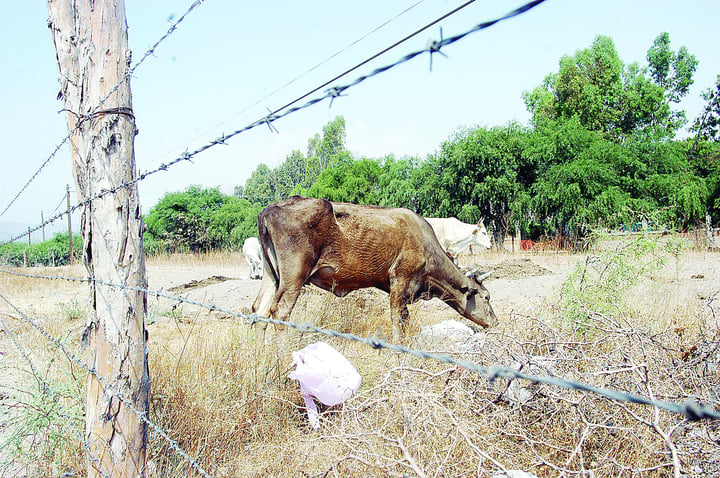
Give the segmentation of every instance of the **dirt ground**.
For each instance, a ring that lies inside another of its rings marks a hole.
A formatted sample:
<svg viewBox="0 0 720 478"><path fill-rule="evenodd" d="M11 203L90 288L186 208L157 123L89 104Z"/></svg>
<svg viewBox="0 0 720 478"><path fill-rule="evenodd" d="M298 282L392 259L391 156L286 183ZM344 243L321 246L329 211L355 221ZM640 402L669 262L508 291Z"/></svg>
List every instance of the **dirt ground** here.
<svg viewBox="0 0 720 478"><path fill-rule="evenodd" d="M539 305L556 303L559 299L562 284L575 269L579 262L585 261L588 255L551 252L543 253L523 252L519 253L484 253L461 256L459 265L463 269L479 269L483 271L492 271L493 275L485 283L491 295L491 304L501 320L510 314L533 315ZM149 290L161 290L171 295L178 295L197 302L215 305L221 309L247 313L259 289L261 281L248 279L249 268L242 257L238 254L233 260L218 264L199 264L191 266L176 265L172 263L149 261L147 267ZM720 255L716 252L686 252L678 263L669 263L654 279L654 294L659 294L679 307L701 307L707 299L720 291ZM440 318L460 318L452 309L437 299L430 301L420 301L417 307L440 312ZM148 296L149 309L163 310L171 303L165 299ZM388 300L386 293L375 291L378 300Z"/></svg>
<svg viewBox="0 0 720 478"><path fill-rule="evenodd" d="M555 300L559 293L559 288L580 257L568 255L501 256L491 259L478 255L461 258L460 268L478 268L484 271L493 270L493 276L485 282L491 294L491 301L497 312L505 310L528 310L540 302ZM248 310L257 294L261 281L248 278L249 268L242 258L231 264L199 265L189 267L149 262L147 268L149 290L161 290L170 295L178 295L196 302L215 305L222 309L236 311ZM164 299L149 296L149 309L154 306L163 307ZM438 305L445 306L439 301L433 301Z"/></svg>
<svg viewBox="0 0 720 478"><path fill-rule="evenodd" d="M485 283L490 292L492 305L502 322L504 315L514 313L531 315L539 305L555 303L559 298L561 286L580 261L585 261L589 254L571 254L563 252L501 252L484 252L479 254L460 256L461 269L477 269L494 273ZM249 268L241 254L234 254L209 258L150 258L147 262L148 289L206 304L234 312L248 312L262 281L248 279ZM692 307L700 305L720 290L720 252L687 252L683 254L677 263L669 263L653 280L654 285L653 294L661 294L664 300L671 300L679 307ZM13 305L31 316L50 316L60 313L60 308L70 304L78 304L82 307L87 303L87 288L86 283L37 279L25 279L17 291L13 278L6 277L3 294ZM148 294L149 315L161 315L178 302ZM72 268L43 269L39 272L29 268L25 273L66 276L83 277L85 273L82 266L77 265ZM418 307L442 311L447 318L460 318L455 312L439 300L420 301ZM0 346L5 353L14 347L6 334L0 331ZM0 312L11 318L19 316L7 303L0 302ZM377 291L378 300L387 300L387 294ZM182 304L183 309L193 307Z"/></svg>

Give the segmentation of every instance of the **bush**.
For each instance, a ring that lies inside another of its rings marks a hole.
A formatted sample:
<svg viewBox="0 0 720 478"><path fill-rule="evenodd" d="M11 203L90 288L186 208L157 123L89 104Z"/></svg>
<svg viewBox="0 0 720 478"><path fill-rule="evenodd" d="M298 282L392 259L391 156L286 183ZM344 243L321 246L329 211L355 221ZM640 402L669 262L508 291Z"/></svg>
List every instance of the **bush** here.
<svg viewBox="0 0 720 478"><path fill-rule="evenodd" d="M53 239L36 244L29 245L14 243L7 244L0 249L0 262L13 266L58 266L70 264L69 236L68 233L57 233ZM81 255L82 247L82 238L78 235L73 235L73 257L74 261L78 261Z"/></svg>

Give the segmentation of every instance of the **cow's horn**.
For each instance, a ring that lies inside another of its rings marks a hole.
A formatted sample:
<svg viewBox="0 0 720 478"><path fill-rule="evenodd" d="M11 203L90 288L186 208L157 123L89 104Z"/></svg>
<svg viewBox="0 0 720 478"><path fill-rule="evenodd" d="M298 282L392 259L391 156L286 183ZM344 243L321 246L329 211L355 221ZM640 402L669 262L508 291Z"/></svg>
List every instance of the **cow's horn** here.
<svg viewBox="0 0 720 478"><path fill-rule="evenodd" d="M476 276L476 280L479 282L481 282L491 276L493 272L491 271L489 271L479 276Z"/></svg>
<svg viewBox="0 0 720 478"><path fill-rule="evenodd" d="M471 271L466 274L468 277L472 277L473 278L479 283L486 279L492 275L492 271L481 273L480 271L474 270L476 271Z"/></svg>

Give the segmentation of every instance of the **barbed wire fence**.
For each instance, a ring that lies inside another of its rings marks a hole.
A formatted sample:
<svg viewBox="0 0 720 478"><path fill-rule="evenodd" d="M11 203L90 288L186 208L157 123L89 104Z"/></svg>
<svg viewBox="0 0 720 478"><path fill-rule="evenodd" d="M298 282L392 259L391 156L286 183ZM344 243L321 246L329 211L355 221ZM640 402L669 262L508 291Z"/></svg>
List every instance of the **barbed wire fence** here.
<svg viewBox="0 0 720 478"><path fill-rule="evenodd" d="M445 355L427 352L389 343L376 336L364 337L323 328L307 323L296 323L240 313L160 291L114 283L91 277L85 278L31 274L0 268L0 273L21 276L34 279L81 282L143 293L150 297L161 297L179 303L185 303L203 308L209 311L219 311L251 325L261 322L290 327L302 333L314 333L361 343L378 350L382 349L457 366L478 373L491 382L499 378L519 379L597 394L614 401L642 404L681 414L688 420L720 419L720 412L695 402L677 403L653 399L616 390L600 388L580 382L551 376L527 374L514 369L498 365L486 366ZM352 88L399 65L426 54L441 53L442 48L463 39L472 33L491 27L499 22L520 15L541 3L545 0L537 0L526 4L502 17L479 24L464 33L429 43L427 48L410 53L391 64L377 68L347 84L330 87L324 93L298 106L293 105L318 90L317 89L249 124L221 136L190 152L186 152L173 160L154 169L140 174L135 178L83 200L68 210L57 214L27 233L0 244L0 248L37 230L77 210L86 208L92 202L127 188L153 175L185 161L189 161L204 152L258 126L267 125L272 131L277 120L327 100L332 104L335 99L345 95ZM33 319L0 293L0 299L8 305L22 321L36 330L50 343L64 354L73 363L98 380L103 386L106 393L118 399L132 410L198 473L206 477L210 476L201 465L186 452L144 413L133 408L132 401L108 385L107 377L101 376L40 325L39 321ZM8 324L0 316L0 322L41 387L48 389L47 383L35 368L32 358L24 350ZM90 460L96 465L103 476L109 476L106 470L101 470L98 458L93 455L86 439L66 412L61 411L60 415L86 451ZM145 55L128 73L121 81L125 81L145 59L151 55L158 44L170 35L184 18L202 2L198 0ZM0 216L10 207L71 136L67 136L14 198Z"/></svg>
<svg viewBox="0 0 720 478"><path fill-rule="evenodd" d="M40 174L45 167L50 163L63 147L82 126L84 122L94 117L101 109L105 103L117 90L122 84L134 75L136 70L150 57L154 55L158 47L177 30L178 26L205 0L196 0L178 20L172 23L170 28L150 47L136 64L129 68L123 76L99 102L96 107L89 111L84 118L80 118L74 129L67 134L58 144L47 158L42 162L40 166L31 176L28 180L15 195L4 209L0 213L0 217L2 217ZM11 239L10 243L23 236Z"/></svg>

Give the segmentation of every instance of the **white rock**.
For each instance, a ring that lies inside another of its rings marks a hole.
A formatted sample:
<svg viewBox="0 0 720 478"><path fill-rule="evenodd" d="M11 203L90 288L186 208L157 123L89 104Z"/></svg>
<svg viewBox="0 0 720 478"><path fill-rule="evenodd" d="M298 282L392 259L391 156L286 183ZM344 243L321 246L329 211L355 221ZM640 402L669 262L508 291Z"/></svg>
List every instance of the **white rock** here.
<svg viewBox="0 0 720 478"><path fill-rule="evenodd" d="M421 336L428 341L438 341L460 343L464 342L474 335L474 331L467 325L456 320L451 319L435 324L427 326L423 326L421 330Z"/></svg>

